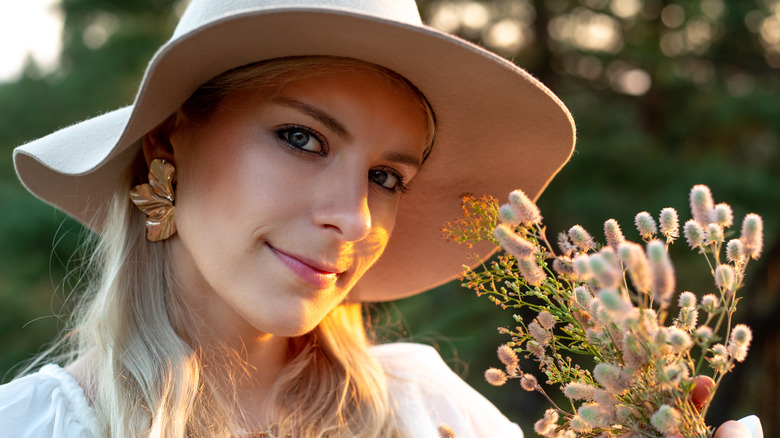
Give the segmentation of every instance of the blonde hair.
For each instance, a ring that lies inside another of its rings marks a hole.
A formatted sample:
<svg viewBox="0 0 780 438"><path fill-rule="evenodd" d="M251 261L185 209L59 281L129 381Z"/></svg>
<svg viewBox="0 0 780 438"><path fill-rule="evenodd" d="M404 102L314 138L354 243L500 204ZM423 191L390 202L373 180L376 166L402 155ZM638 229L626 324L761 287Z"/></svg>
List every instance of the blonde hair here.
<svg viewBox="0 0 780 438"><path fill-rule="evenodd" d="M247 365L236 351L204 351L198 347L195 319L178 293L175 277L170 264L168 242L149 243L145 237L145 216L128 201L127 194L132 184L143 182L147 169L140 153L125 179L126 184L111 201L110 212L91 258L92 285L75 313L75 329L65 340L62 357L72 361L77 358L92 358L85 385L99 419L101 435L116 437L160 436L171 437L232 436L231 421L243 413L232 411L236 396L224 383L247 378ZM312 437L397 437L401 435L389 400L385 375L380 365L368 350L369 344L360 303L341 304L330 312L312 332L290 340L289 351L290 361L272 387L271 397L277 436ZM315 74L333 66L370 69L418 99L430 122L429 145L433 142L433 114L423 96L405 79L386 69L359 61L327 57L309 57L274 60L240 68L221 75L199 89L181 108L189 117L204 120L223 96L237 88L276 85L274 81ZM210 358L234 357L224 366L212 366Z"/></svg>

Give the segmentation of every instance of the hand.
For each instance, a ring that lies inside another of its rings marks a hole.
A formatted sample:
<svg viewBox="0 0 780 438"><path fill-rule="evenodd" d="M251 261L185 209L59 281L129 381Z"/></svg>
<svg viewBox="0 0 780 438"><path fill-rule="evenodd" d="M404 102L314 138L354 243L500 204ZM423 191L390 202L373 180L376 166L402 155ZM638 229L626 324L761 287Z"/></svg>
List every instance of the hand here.
<svg viewBox="0 0 780 438"><path fill-rule="evenodd" d="M716 384L709 376L696 376L694 379L694 388L691 396L694 406L701 409L705 403L709 400L711 391ZM717 429L713 438L750 438L753 436L747 426L736 421L731 420L724 423Z"/></svg>
<svg viewBox="0 0 780 438"><path fill-rule="evenodd" d="M731 420L724 423L717 429L715 434L713 438L752 438L752 435L750 431L747 426L739 422Z"/></svg>

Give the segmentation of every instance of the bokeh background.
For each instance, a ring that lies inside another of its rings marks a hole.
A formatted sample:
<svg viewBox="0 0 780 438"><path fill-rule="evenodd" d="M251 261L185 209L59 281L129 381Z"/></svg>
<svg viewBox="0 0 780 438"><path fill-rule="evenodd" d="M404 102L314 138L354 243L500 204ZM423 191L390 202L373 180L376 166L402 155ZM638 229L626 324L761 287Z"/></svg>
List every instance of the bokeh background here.
<svg viewBox="0 0 780 438"><path fill-rule="evenodd" d="M683 218L689 217L687 199L689 188L697 183L709 184L717 201L732 204L738 224L746 213L757 212L765 218L764 257L752 265L737 317L754 328L754 342L747 360L725 379L708 417L712 424L756 412L762 419L766 436L780 436L780 336L777 329L780 318L780 114L780 0L498 0L492 1L420 0L420 10L426 23L480 44L518 63L550 87L570 108L578 127L577 152L539 200L550 234L579 223L599 236L604 219L617 218L630 240L638 238L632 226L634 214L646 210L656 214L664 207L676 207ZM44 65L30 56L21 72L0 80L0 381L12 379L16 365L30 357L58 335L63 328L77 288L78 248L86 232L76 223L30 196L16 180L11 159L12 148L82 119L131 103L144 69L153 52L169 36L186 1L160 0L63 0L55 6L62 21L60 52L54 64ZM482 381L483 369L497 364L494 348L505 340L495 327L510 324L512 311L503 311L454 283L424 294L375 308L370 312L382 338L411 340L436 345L452 367L532 435L532 425L547 407L540 395L522 392L516 385L494 389ZM705 260L690 253L682 242L672 249L678 275L678 289L704 294L714 291ZM16 7L8 1L0 10L8 22ZM35 32L51 32L54 24L46 23ZM525 370L533 371L534 363L524 362Z"/></svg>

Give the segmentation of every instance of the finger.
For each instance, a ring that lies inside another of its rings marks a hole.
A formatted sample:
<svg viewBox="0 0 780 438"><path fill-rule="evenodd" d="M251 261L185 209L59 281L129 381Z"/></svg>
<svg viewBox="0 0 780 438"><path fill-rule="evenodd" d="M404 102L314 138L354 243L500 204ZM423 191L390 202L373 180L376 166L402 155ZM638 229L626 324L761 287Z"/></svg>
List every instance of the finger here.
<svg viewBox="0 0 780 438"><path fill-rule="evenodd" d="M751 438L752 436L750 431L747 426L739 422L731 420L724 423L718 428L713 438Z"/></svg>
<svg viewBox="0 0 780 438"><path fill-rule="evenodd" d="M713 388L714 388L715 384L714 380L708 376L701 375L694 377L694 387L691 396L691 400L695 407L700 410L709 399Z"/></svg>

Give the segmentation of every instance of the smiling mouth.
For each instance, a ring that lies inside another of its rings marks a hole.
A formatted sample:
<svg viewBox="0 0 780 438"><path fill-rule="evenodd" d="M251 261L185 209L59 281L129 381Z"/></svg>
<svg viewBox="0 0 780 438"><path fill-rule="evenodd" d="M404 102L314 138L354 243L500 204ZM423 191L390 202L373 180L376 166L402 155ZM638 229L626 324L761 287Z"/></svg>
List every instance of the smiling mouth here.
<svg viewBox="0 0 780 438"><path fill-rule="evenodd" d="M284 253L266 242L267 246L275 256L301 280L306 283L319 288L325 288L333 285L344 271L324 266L313 261L300 256Z"/></svg>

